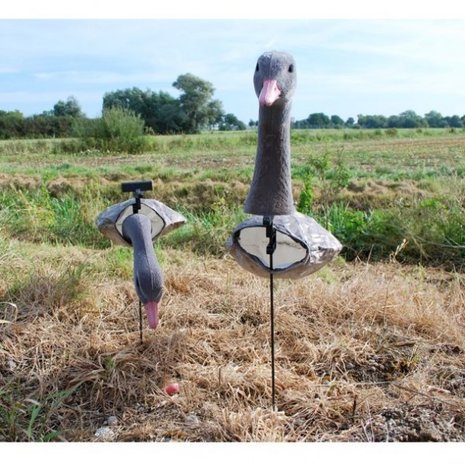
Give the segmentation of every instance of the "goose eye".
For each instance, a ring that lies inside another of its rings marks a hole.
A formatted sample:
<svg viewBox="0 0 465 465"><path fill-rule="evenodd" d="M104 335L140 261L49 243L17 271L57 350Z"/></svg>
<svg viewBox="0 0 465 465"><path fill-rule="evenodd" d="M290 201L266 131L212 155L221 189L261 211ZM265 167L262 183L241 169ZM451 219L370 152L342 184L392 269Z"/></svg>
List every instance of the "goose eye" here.
<svg viewBox="0 0 465 465"><path fill-rule="evenodd" d="M290 66L289 64L288 72L292 73L294 71L294 67L292 63Z"/></svg>
<svg viewBox="0 0 465 465"><path fill-rule="evenodd" d="M257 63L255 71L258 72L259 70L259 64Z"/></svg>

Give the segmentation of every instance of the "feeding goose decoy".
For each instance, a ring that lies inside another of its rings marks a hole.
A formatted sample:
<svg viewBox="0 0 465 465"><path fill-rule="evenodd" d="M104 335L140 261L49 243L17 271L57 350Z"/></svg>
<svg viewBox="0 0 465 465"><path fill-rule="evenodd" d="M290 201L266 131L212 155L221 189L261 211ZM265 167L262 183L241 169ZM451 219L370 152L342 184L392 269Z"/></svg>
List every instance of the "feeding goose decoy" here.
<svg viewBox="0 0 465 465"><path fill-rule="evenodd" d="M290 114L292 99L296 84L296 66L294 58L289 53L273 51L262 54L258 59L255 69L253 80L259 103L258 138L254 173L250 189L245 202L244 211L254 215L237 226L228 240L227 246L231 254L242 267L255 274L265 277L272 273L275 277L290 278L298 278L306 276L318 270L339 253L342 247L339 241L312 218L297 212L294 206L292 194L290 152Z"/></svg>
<svg viewBox="0 0 465 465"><path fill-rule="evenodd" d="M159 305L163 291L163 275L153 248L153 242L159 237L182 225L186 222L185 217L157 200L142 198L142 190L148 190L152 189L152 182L123 182L123 192L135 192L135 198L111 206L102 212L96 219L96 224L99 230L116 245L133 247L134 253L134 282L136 292L145 309L149 326L153 330L158 326L159 318Z"/></svg>

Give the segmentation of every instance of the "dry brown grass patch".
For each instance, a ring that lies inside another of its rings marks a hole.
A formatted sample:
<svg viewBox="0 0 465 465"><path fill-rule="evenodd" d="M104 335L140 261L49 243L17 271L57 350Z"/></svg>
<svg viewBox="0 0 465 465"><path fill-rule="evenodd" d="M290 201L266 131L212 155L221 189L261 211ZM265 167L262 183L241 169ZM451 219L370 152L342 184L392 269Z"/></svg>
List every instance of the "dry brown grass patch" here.
<svg viewBox="0 0 465 465"><path fill-rule="evenodd" d="M56 430L68 441L96 441L95 432L115 415L118 424L107 427L114 433L106 440L127 441L304 441L465 440L463 391L464 375L464 293L461 279L456 275L391 264L374 265L333 263L325 271L301 281L276 281L276 373L278 414L270 410L270 355L268 282L244 272L232 259L200 258L185 251L163 250L166 288L161 307L161 323L157 331L144 330L144 342L140 345L138 330L138 307L131 278L105 272L105 264L113 264L111 251L94 254L82 249L60 248L48 260L37 250L43 264L36 264L33 276L27 271L30 264L18 255L16 263L26 275L21 284L8 277L4 285L10 306L3 306L4 320L0 327L3 342L0 351L1 390L0 408L20 408L14 431L4 424L0 429L2 440L25 439L30 412L26 398L44 405L34 438ZM169 382L180 382L180 394L170 397L162 390ZM54 404L47 398L70 390L68 394ZM57 266L56 257L71 257L68 265Z"/></svg>

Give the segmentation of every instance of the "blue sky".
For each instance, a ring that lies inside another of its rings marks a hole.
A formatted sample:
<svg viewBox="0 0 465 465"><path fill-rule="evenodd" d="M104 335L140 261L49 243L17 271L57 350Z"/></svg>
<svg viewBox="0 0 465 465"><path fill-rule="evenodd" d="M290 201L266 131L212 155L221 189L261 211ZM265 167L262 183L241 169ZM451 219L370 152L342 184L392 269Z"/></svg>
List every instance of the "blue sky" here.
<svg viewBox="0 0 465 465"><path fill-rule="evenodd" d="M257 57L266 50L285 50L293 54L297 63L298 85L293 104L293 118L302 119L315 112L338 115L345 119L358 114L395 114L411 109L422 115L433 109L445 115L465 115L465 19L415 19L317 18L280 20L255 18L221 19L86 19L7 19L4 14L0 22L0 110L18 110L28 115L52 109L56 102L73 95L89 117L100 115L104 92L136 86L142 89L163 90L176 97L178 93L171 85L180 74L189 72L211 82L215 88L215 97L222 101L225 111L233 113L245 122L257 118L258 104L253 90L252 77ZM11 17L23 17L12 13Z"/></svg>

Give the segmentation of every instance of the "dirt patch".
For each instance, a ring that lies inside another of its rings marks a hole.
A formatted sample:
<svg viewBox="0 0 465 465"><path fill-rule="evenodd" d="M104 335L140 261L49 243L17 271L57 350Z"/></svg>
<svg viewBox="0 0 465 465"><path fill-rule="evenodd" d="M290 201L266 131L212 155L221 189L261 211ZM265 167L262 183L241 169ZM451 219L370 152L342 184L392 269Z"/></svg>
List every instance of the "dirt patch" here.
<svg viewBox="0 0 465 465"><path fill-rule="evenodd" d="M439 403L431 404L412 405L403 405L382 410L364 425L364 429L366 432L369 440L386 442L429 442L462 441L465 430L465 417L455 411L451 411L446 405Z"/></svg>

